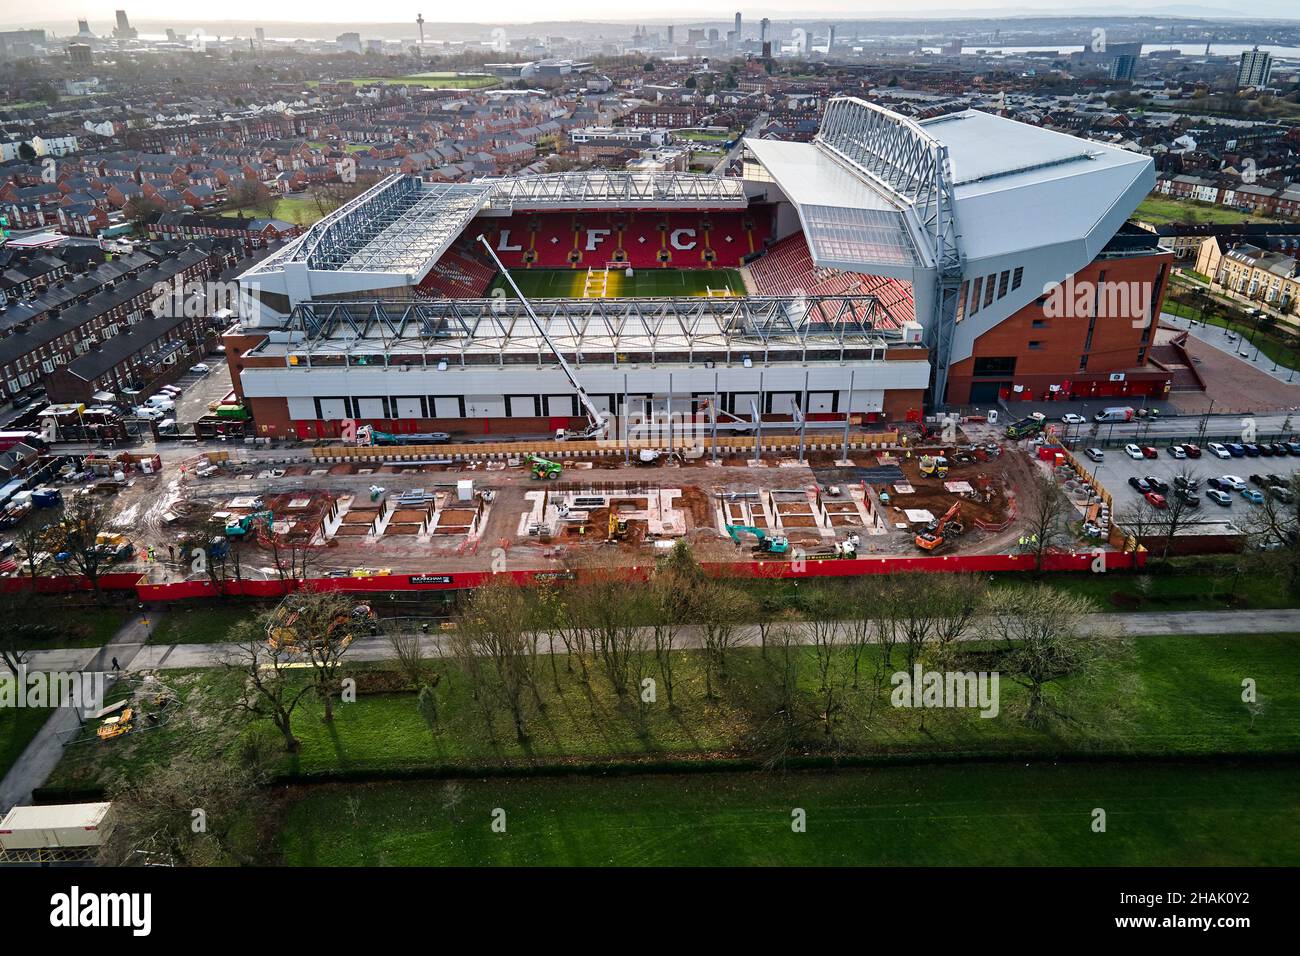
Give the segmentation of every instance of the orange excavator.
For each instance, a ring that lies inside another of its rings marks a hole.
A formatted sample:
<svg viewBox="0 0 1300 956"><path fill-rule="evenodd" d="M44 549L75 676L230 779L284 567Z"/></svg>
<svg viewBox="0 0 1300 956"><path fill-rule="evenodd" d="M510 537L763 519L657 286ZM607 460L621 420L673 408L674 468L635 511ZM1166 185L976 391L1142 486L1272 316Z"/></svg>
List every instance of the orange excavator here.
<svg viewBox="0 0 1300 956"><path fill-rule="evenodd" d="M958 536L964 531L964 527L959 521L961 513L960 502L955 502L943 516L930 524L925 530L916 536L915 543L921 549L929 552L933 552L943 547L946 542Z"/></svg>

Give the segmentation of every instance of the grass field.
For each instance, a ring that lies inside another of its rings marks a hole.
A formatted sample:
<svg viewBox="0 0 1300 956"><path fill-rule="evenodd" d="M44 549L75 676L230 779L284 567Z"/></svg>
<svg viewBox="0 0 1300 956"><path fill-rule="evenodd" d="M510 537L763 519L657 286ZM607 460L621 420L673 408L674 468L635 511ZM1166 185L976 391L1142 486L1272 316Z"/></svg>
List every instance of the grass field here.
<svg viewBox="0 0 1300 956"><path fill-rule="evenodd" d="M715 295L725 290L738 295L745 295L743 282L738 271L729 269L705 270L685 270L667 269L637 270L631 278L620 270L610 269L604 289L606 297L674 297L705 296L711 288ZM531 298L582 298L587 281L587 269L515 269L510 273L525 296ZM503 277L498 276L490 286L489 296L499 287L511 294Z"/></svg>
<svg viewBox="0 0 1300 956"><path fill-rule="evenodd" d="M666 776L596 780L491 780L452 784L433 782L311 789L290 805L279 832L280 859L288 865L567 865L600 866L719 865L1024 865L1050 866L1295 865L1300 862L1300 768L1106 764L976 765L916 766L823 774ZM506 833L494 833L489 824L496 809L505 811ZM1105 833L1092 832L1093 809L1106 811ZM793 832L794 809L806 812L806 833Z"/></svg>
<svg viewBox="0 0 1300 956"><path fill-rule="evenodd" d="M42 598L25 607L10 608L4 623L15 640L15 646L20 649L37 650L52 648L73 648L98 647L108 642L127 620L127 612L117 605L99 609L93 605L68 607L66 598L59 602L49 598Z"/></svg>
<svg viewBox="0 0 1300 956"><path fill-rule="evenodd" d="M874 649L863 654L859 687L853 688L847 651L833 670L840 687L834 744L825 739L814 651L804 647L797 654L794 752L881 755L965 754L1102 755L1133 752L1182 756L1221 754L1293 754L1300 750L1300 637L1291 635L1140 638L1086 682L1065 681L1050 696L1066 716L1037 728L1023 721L1025 691L1008 679L1001 680L999 715L987 720L968 708L918 711L890 706L888 677L879 689L873 688ZM559 661L555 676L544 661L538 687L545 708L527 716L528 740L520 744L503 709L493 709L490 726L464 673L451 661L437 662L439 718L435 732L420 718L413 693L361 693L356 702L337 706L333 723L323 722L319 701L305 701L294 724L302 752L282 760L283 771L310 773L570 762L600 764L611 759L662 758L766 757L783 746L776 722L778 665L752 648L729 653L726 676L713 700L705 697L702 659L696 651L676 654L675 711L668 708L664 691L642 720L635 705L616 696L599 668L586 686ZM241 686L237 675L209 669L164 675L189 704L167 727L123 739L69 750L51 778L53 785L92 786L138 772L142 766L184 751L203 758L213 752L227 752L249 725L230 707ZM1241 700L1242 678L1257 680L1262 710L1252 719ZM973 651L969 667L990 663ZM350 672L364 685L364 664Z"/></svg>
<svg viewBox="0 0 1300 956"><path fill-rule="evenodd" d="M52 712L48 709L30 708L0 708L0 779L4 776L48 718Z"/></svg>
<svg viewBox="0 0 1300 956"><path fill-rule="evenodd" d="M309 199L299 198L282 198L277 201L273 217L304 226L310 225L321 218L321 213L315 202ZM265 215L261 210L243 209L222 209L217 213L222 216L233 217L260 218Z"/></svg>
<svg viewBox="0 0 1300 956"><path fill-rule="evenodd" d="M1267 218L1196 201L1187 201L1165 197L1147 196L1130 218L1159 225L1174 223L1203 223L1224 224L1274 221Z"/></svg>
<svg viewBox="0 0 1300 956"><path fill-rule="evenodd" d="M497 77L479 75L473 76L463 76L448 72L429 72L396 77L346 77L341 80L360 85L405 85L436 89L481 89L495 86L501 84ZM319 86L321 81L314 80L307 83L309 87Z"/></svg>

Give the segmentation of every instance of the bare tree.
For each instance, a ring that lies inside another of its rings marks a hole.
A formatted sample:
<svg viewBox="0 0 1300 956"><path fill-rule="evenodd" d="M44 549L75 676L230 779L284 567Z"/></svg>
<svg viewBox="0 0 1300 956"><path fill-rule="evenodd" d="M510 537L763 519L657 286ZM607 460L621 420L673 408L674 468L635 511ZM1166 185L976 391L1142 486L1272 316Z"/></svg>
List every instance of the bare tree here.
<svg viewBox="0 0 1300 956"><path fill-rule="evenodd" d="M1028 484L1018 502L1019 515L1025 535L1029 540L1028 550L1034 555L1036 572L1041 572L1043 565L1043 557L1055 544L1066 536L1066 519L1072 508L1063 491L1051 477L1036 471L1033 478Z"/></svg>
<svg viewBox="0 0 1300 956"><path fill-rule="evenodd" d="M101 851L100 864L111 866L147 865L206 866L245 865L256 861L246 858L235 836L267 775L264 763L259 760L199 759L180 755L169 763L152 766L119 782L109 793L113 804L114 827Z"/></svg>
<svg viewBox="0 0 1300 956"><path fill-rule="evenodd" d="M530 695L536 700L535 673L530 658L530 625L534 619L529 592L505 578L498 578L476 589L457 617L456 633L462 647L462 657L471 661L471 675L485 695L495 696L508 710L519 743L527 742L528 699ZM490 675L474 662L478 658L491 667Z"/></svg>
<svg viewBox="0 0 1300 956"><path fill-rule="evenodd" d="M268 640L267 629L272 622L273 611L254 620L238 622L232 632L233 638L220 662L225 669L242 675L244 683L237 707L257 718L270 720L284 738L286 750L295 754L300 748L300 743L293 733L292 724L295 713L304 698L314 690L311 682L298 679L294 666L300 660L297 651L285 642Z"/></svg>
<svg viewBox="0 0 1300 956"><path fill-rule="evenodd" d="M333 720L333 698L339 687L338 677L344 655L355 639L368 634L373 616L369 606L357 604L354 598L343 592L303 590L290 594L269 614L268 640L287 645L309 668L316 695L324 704L323 719L328 722Z"/></svg>
<svg viewBox="0 0 1300 956"><path fill-rule="evenodd" d="M990 590L979 619L982 636L1001 650L999 672L1026 688L1029 693L1025 720L1032 725L1047 724L1049 716L1062 714L1060 700L1049 700L1045 692L1048 687L1066 680L1079 681L1096 676L1099 664L1124 645L1117 633L1096 620L1085 622L1085 616L1096 613L1096 606L1086 599L1045 585Z"/></svg>
<svg viewBox="0 0 1300 956"><path fill-rule="evenodd" d="M1174 484L1164 498L1166 507L1162 509L1155 509L1153 517L1153 534L1159 538L1160 557L1163 560L1168 558L1177 537L1188 525L1194 524L1199 506L1190 504L1191 488L1198 480L1191 469L1183 466L1174 478Z"/></svg>
<svg viewBox="0 0 1300 956"><path fill-rule="evenodd" d="M710 580L697 591L696 608L704 646L706 697L714 698L714 679L724 680L726 676L727 653L739 642L743 626L753 619L755 611L754 602L748 593L732 586Z"/></svg>
<svg viewBox="0 0 1300 956"><path fill-rule="evenodd" d="M972 574L935 575L938 580L931 580L927 595L935 603L937 611L934 628L934 640L936 656L946 664L951 662L955 652L955 644L971 627L983 600L987 587L982 577Z"/></svg>
<svg viewBox="0 0 1300 956"><path fill-rule="evenodd" d="M97 603L104 603L99 579L109 560L107 552L99 546L99 536L106 529L109 510L105 503L88 495L78 495L67 502L59 519L46 526L45 535L48 550L68 555L61 565L67 572L82 575L92 587Z"/></svg>
<svg viewBox="0 0 1300 956"><path fill-rule="evenodd" d="M803 604L807 616L802 625L802 630L813 650L817 672L819 696L819 717L828 742L833 745L835 739L834 730L836 715L841 706L840 697L844 680L843 670L844 656L842 644L847 630L840 619L844 609L840 594L827 586L815 587L805 594Z"/></svg>
<svg viewBox="0 0 1300 956"><path fill-rule="evenodd" d="M1248 549L1252 556L1252 561L1278 577L1284 584L1290 594L1300 594L1300 478L1293 477L1287 490L1292 500L1288 503L1281 494L1265 491L1263 502L1249 512L1245 525Z"/></svg>
<svg viewBox="0 0 1300 956"><path fill-rule="evenodd" d="M413 690L419 691L428 681L429 676L427 662L420 635L403 627L395 627L387 632L387 639L399 668L406 676Z"/></svg>

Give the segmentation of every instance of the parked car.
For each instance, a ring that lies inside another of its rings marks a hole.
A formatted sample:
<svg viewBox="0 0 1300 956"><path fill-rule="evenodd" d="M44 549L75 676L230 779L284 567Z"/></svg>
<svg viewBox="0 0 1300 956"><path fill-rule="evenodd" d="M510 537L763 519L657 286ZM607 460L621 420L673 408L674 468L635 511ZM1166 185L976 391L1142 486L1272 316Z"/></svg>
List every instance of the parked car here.
<svg viewBox="0 0 1300 956"><path fill-rule="evenodd" d="M1284 443L1288 454L1296 456L1300 456L1300 442L1291 441Z"/></svg>
<svg viewBox="0 0 1300 956"><path fill-rule="evenodd" d="M1147 479L1136 477L1129 477L1128 484L1140 493L1145 494L1153 489L1151 487Z"/></svg>
<svg viewBox="0 0 1300 956"><path fill-rule="evenodd" d="M1267 486L1268 484L1264 476L1257 474L1253 474L1249 476L1249 482L1252 484L1262 488Z"/></svg>
<svg viewBox="0 0 1300 956"><path fill-rule="evenodd" d="M1187 453L1183 446L1178 444L1168 446L1167 450L1171 457L1177 460L1182 460L1188 457Z"/></svg>
<svg viewBox="0 0 1300 956"><path fill-rule="evenodd" d="M1142 446L1141 449L1143 456L1148 459L1154 459L1158 458L1158 451L1152 446Z"/></svg>
<svg viewBox="0 0 1300 956"><path fill-rule="evenodd" d="M1200 496L1193 491L1186 489L1179 488L1175 490L1175 496L1184 501L1187 507L1191 508L1195 508L1199 507L1200 501Z"/></svg>
<svg viewBox="0 0 1300 956"><path fill-rule="evenodd" d="M1192 443L1184 443L1183 447L1189 458L1198 459L1202 456L1202 450L1199 445Z"/></svg>
<svg viewBox="0 0 1300 956"><path fill-rule="evenodd" d="M1085 449L1085 456L1094 462L1099 463L1104 460L1104 453L1101 449L1094 447Z"/></svg>
<svg viewBox="0 0 1300 956"><path fill-rule="evenodd" d="M1215 456L1221 459L1227 459L1231 457L1229 450L1226 445L1216 442L1212 442L1207 446L1210 452Z"/></svg>
<svg viewBox="0 0 1300 956"><path fill-rule="evenodd" d="M1279 441L1269 443L1269 447L1273 450L1275 456L1284 457L1289 453L1286 445Z"/></svg>
<svg viewBox="0 0 1300 956"><path fill-rule="evenodd" d="M1211 489L1206 492L1206 497L1213 501L1221 506L1228 507L1231 505L1232 499L1227 493L1217 489Z"/></svg>
<svg viewBox="0 0 1300 956"><path fill-rule="evenodd" d="M1247 486L1247 482L1240 477L1235 475L1223 475L1220 479L1221 483L1227 486L1227 490L1236 491L1243 491Z"/></svg>
<svg viewBox="0 0 1300 956"><path fill-rule="evenodd" d="M205 363L199 363L191 367L190 371L193 373L202 375L210 371L210 367Z"/></svg>
<svg viewBox="0 0 1300 956"><path fill-rule="evenodd" d="M1162 494L1168 493L1169 484L1156 476L1144 476L1147 483L1152 489Z"/></svg>
<svg viewBox="0 0 1300 956"><path fill-rule="evenodd" d="M1225 446L1232 457L1244 457L1246 453L1244 445L1240 443L1229 443Z"/></svg>
<svg viewBox="0 0 1300 956"><path fill-rule="evenodd" d="M1198 479L1186 477L1182 475L1176 475L1173 480L1173 484L1176 489L1195 491L1199 488L1199 483Z"/></svg>
<svg viewBox="0 0 1300 956"><path fill-rule="evenodd" d="M1154 507L1158 509L1168 509L1168 502L1164 495L1154 492L1147 492L1144 496L1147 501Z"/></svg>
<svg viewBox="0 0 1300 956"><path fill-rule="evenodd" d="M1144 455L1141 448L1135 444L1125 444L1124 449L1125 453L1131 458L1137 460L1143 459Z"/></svg>
<svg viewBox="0 0 1300 956"><path fill-rule="evenodd" d="M1248 488L1241 491L1241 496L1253 504L1261 504L1264 500L1264 495L1258 490Z"/></svg>
<svg viewBox="0 0 1300 956"><path fill-rule="evenodd" d="M1273 457L1276 453L1271 443L1262 442L1257 444L1258 449L1260 456L1267 457Z"/></svg>
<svg viewBox="0 0 1300 956"><path fill-rule="evenodd" d="M1294 493L1288 487L1275 486L1268 489L1270 493L1277 500L1285 504L1290 504L1294 502L1295 498Z"/></svg>
<svg viewBox="0 0 1300 956"><path fill-rule="evenodd" d="M1242 447L1243 447L1245 455L1251 457L1260 457L1261 453L1259 446L1254 443L1243 443Z"/></svg>
<svg viewBox="0 0 1300 956"><path fill-rule="evenodd" d="M1264 476L1264 483L1269 486L1276 487L1288 487L1289 483L1287 479L1277 475L1272 474Z"/></svg>

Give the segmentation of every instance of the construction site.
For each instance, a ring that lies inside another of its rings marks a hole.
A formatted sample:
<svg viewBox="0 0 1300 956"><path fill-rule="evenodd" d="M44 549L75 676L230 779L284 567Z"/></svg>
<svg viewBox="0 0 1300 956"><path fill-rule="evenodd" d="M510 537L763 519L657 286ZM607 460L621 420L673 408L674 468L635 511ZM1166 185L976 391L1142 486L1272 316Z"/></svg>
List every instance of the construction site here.
<svg viewBox="0 0 1300 956"><path fill-rule="evenodd" d="M114 476L108 528L115 538L128 538L150 581L350 576L642 566L682 539L702 561L724 563L1001 554L1015 549L1017 488L1032 472L1031 459L1018 449L964 441L943 448L918 445L916 435L856 432L846 445L799 441L796 435L768 436L756 458L753 438L731 437L725 446L630 454L615 442L536 442L507 446L321 446L287 457L250 449L151 458ZM202 547L206 560L195 562L195 548Z"/></svg>

